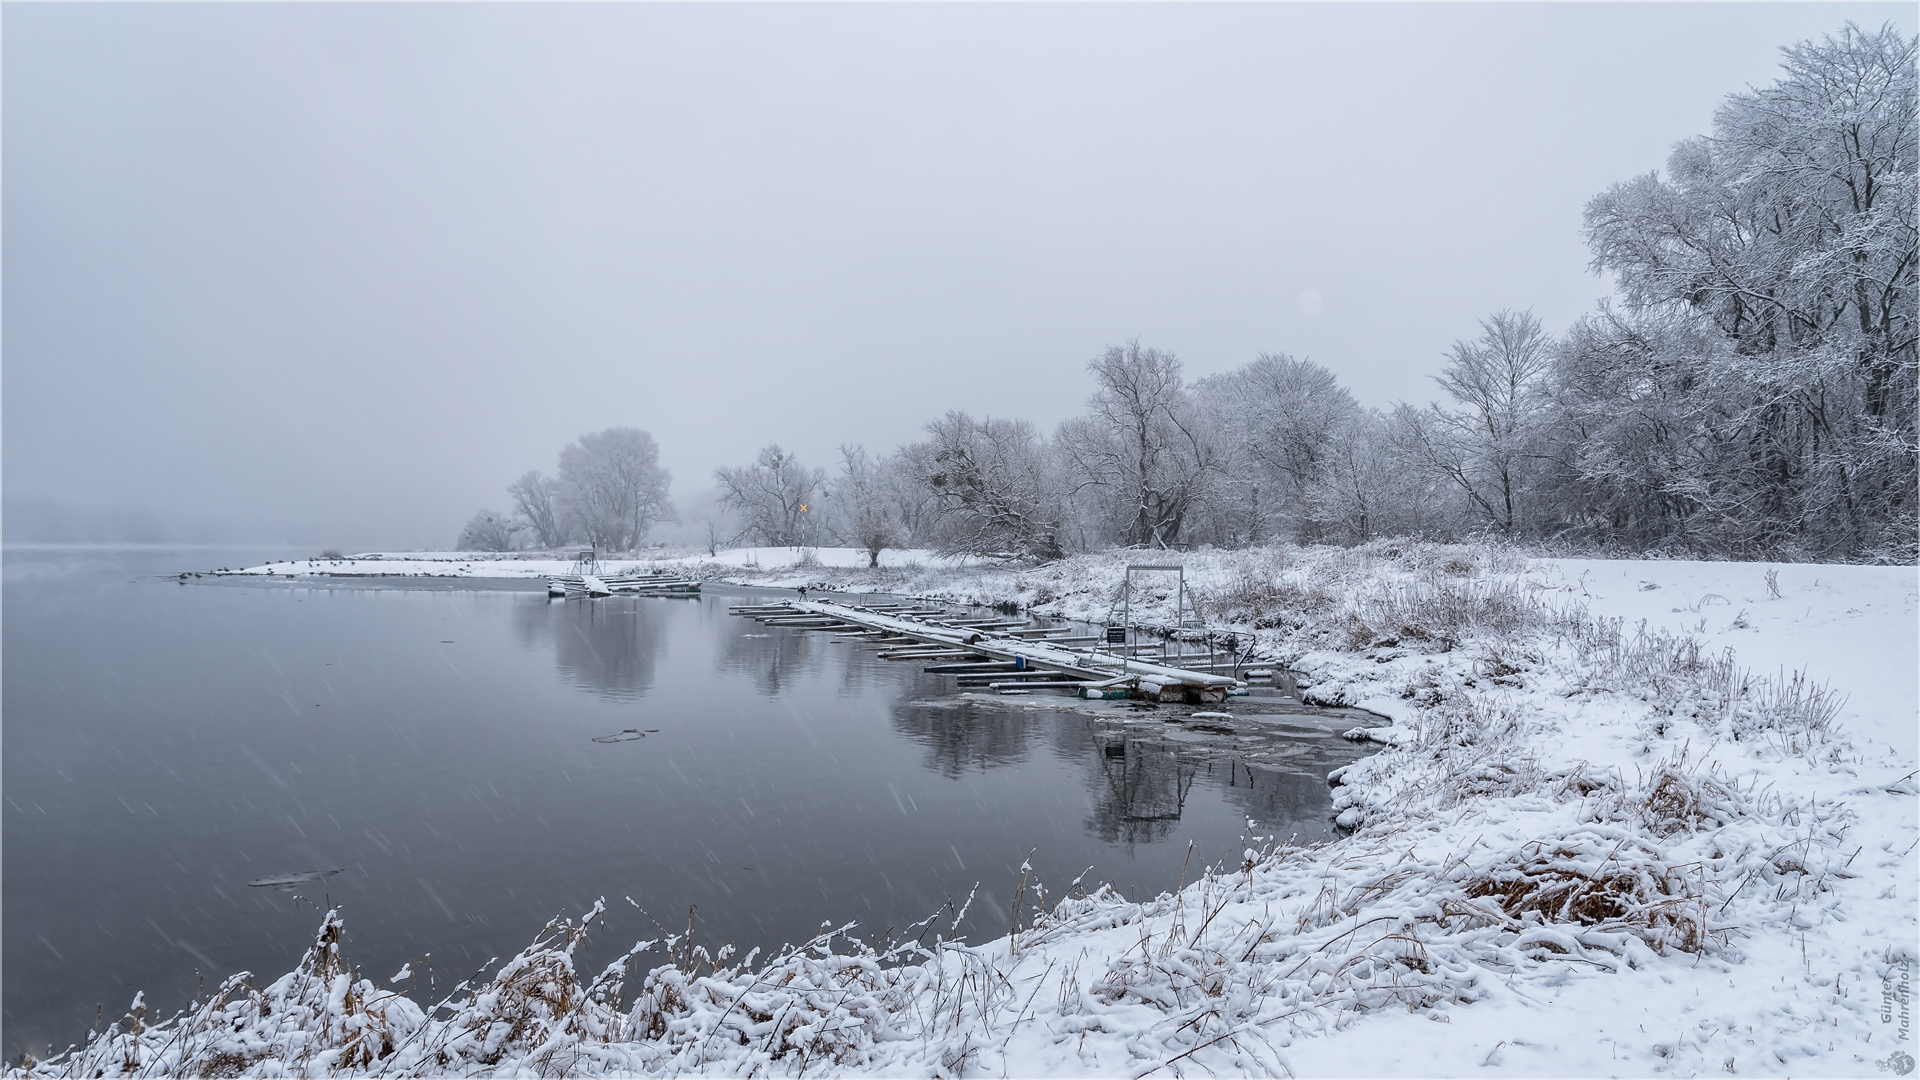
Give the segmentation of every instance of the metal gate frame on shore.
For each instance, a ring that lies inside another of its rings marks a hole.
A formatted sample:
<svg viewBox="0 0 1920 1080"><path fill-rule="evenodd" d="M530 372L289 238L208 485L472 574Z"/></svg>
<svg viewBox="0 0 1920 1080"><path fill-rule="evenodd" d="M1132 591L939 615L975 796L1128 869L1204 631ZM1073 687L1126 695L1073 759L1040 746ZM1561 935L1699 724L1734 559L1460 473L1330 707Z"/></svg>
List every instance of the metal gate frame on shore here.
<svg viewBox="0 0 1920 1080"><path fill-rule="evenodd" d="M1167 565L1153 564L1128 564L1118 602L1121 613L1121 627L1126 635L1131 636L1130 603L1133 577L1136 572L1170 572L1178 575L1175 616L1173 622L1176 632L1171 639L1176 642L1176 658L1184 658L1184 642L1177 632L1186 627L1188 613L1198 618L1197 610L1189 603L1184 580L1184 564ZM1120 654L1123 672L1128 671L1133 647L1131 641L1122 641ZM1112 626L1112 609L1110 609L1107 625L1110 634Z"/></svg>

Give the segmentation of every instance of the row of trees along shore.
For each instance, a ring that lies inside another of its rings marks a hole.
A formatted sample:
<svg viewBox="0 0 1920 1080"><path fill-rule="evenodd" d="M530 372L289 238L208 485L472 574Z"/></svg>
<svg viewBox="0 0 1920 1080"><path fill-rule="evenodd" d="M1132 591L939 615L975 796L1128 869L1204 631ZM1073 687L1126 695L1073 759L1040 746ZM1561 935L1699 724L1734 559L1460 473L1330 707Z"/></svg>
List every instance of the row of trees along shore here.
<svg viewBox="0 0 1920 1080"><path fill-rule="evenodd" d="M717 470L718 500L705 522L706 546L843 544L878 553L899 546L1037 560L1112 546L1238 546L1274 541L1353 544L1392 534L1444 538L1486 534L1602 552L1792 559L1914 561L1916 554L1916 404L1916 42L1888 26L1870 33L1850 24L1837 36L1787 47L1778 81L1726 98L1709 134L1677 143L1665 170L1617 183L1587 203L1583 222L1595 272L1613 275L1618 295L1554 337L1528 311L1499 311L1446 353L1439 404L1362 408L1327 367L1284 354L1263 354L1239 369L1188 381L1176 355L1134 342L1110 348L1087 364L1095 387L1087 409L1048 435L1027 421L950 412L926 425L926 438L883 455L844 445L831 472L769 445L751 464ZM562 453L557 481L530 472L510 489L516 512L475 516L461 546L560 545L576 538L621 551L674 514L651 437L629 428L583 437Z"/></svg>

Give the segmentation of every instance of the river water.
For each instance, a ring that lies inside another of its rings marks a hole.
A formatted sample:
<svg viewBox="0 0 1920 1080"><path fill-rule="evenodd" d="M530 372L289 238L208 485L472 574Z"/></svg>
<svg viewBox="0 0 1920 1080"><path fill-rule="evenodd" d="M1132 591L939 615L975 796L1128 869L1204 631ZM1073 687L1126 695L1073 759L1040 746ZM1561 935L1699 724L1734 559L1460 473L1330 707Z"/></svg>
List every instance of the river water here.
<svg viewBox="0 0 1920 1080"><path fill-rule="evenodd" d="M850 920L870 939L929 916L980 888L962 933L978 941L1004 935L1023 859L1055 893L1082 872L1140 897L1172 889L1210 862L1237 861L1249 817L1263 834L1328 836L1327 770L1359 756L1336 717L1267 725L1264 743L1187 733L1152 716L1042 709L1051 698L960 698L951 681L822 634L766 627L726 613L750 594L550 601L539 583L177 579L172 574L289 553L7 548L4 555L3 957L0 962L6 1056L82 1040L100 1005L112 1020L139 990L162 1017L236 969L273 979L294 965L328 903L344 909L349 958L378 980L426 953L440 989L525 946L547 919L608 899L611 925L593 936L585 963L692 921L696 942L772 948ZM249 884L267 877L336 871L287 889Z"/></svg>

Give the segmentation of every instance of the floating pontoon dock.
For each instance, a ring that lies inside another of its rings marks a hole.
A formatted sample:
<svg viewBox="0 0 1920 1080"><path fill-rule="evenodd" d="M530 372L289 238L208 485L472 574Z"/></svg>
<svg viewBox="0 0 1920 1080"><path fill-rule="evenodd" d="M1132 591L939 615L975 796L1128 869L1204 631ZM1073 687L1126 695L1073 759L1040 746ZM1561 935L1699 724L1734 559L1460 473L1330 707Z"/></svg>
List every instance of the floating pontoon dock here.
<svg viewBox="0 0 1920 1080"><path fill-rule="evenodd" d="M605 576L585 574L553 577L549 582L549 597L576 596L599 597L620 594L685 596L698 596L701 590L701 582L695 579L684 579L658 574L647 575Z"/></svg>
<svg viewBox="0 0 1920 1080"><path fill-rule="evenodd" d="M1075 690L1087 697L1136 697L1165 702L1219 703L1240 684L1230 676L1142 661L1137 646L1122 646L1119 652L1096 651L1093 638L1069 637L1071 628L1033 628L1027 621L950 615L945 609L888 605L857 606L824 601L790 600L775 604L736 606L730 612L773 626L842 633L848 639L880 647L884 659L935 661L926 671L957 676L961 685L1010 690L1051 686Z"/></svg>

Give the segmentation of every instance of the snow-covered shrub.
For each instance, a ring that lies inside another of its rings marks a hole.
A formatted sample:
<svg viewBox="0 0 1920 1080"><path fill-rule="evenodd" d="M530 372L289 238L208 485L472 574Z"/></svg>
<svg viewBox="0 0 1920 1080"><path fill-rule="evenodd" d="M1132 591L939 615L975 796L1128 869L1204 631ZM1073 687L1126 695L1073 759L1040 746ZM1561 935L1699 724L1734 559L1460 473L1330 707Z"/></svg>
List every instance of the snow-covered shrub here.
<svg viewBox="0 0 1920 1080"><path fill-rule="evenodd" d="M1343 609L1339 622L1340 644L1351 650L1405 645L1431 652L1448 652L1472 638L1509 639L1543 618L1546 612L1511 581L1435 577L1431 579L1384 583L1353 595Z"/></svg>
<svg viewBox="0 0 1920 1080"><path fill-rule="evenodd" d="M1740 797L1719 777L1717 769L1702 770L1699 766L1689 767L1684 752L1658 762L1636 791L1622 795L1622 805L1652 834L1663 837L1729 824L1744 814Z"/></svg>
<svg viewBox="0 0 1920 1080"><path fill-rule="evenodd" d="M585 939L588 927L604 913L598 903L577 926L566 920L551 920L533 944L503 965L493 978L460 1001L434 1009L450 1008L454 1015L431 1025L432 1031L411 1060L435 1068L464 1072L476 1065L491 1066L510 1058L542 1072L568 1072L566 1062L578 1059L578 1043L610 1040L619 1035L618 999L627 961L647 945L639 945L590 984L583 984L574 967L573 952Z"/></svg>
<svg viewBox="0 0 1920 1080"><path fill-rule="evenodd" d="M1202 613L1211 623L1248 625L1256 629L1301 628L1337 610L1341 602L1337 584L1318 574L1289 572L1290 562L1284 549L1276 548L1241 554L1226 567L1222 582L1195 585L1195 599Z"/></svg>
<svg viewBox="0 0 1920 1080"><path fill-rule="evenodd" d="M1735 740L1767 739L1783 753L1794 755L1809 753L1828 740L1832 724L1847 700L1827 685L1809 680L1804 670L1758 678L1737 666L1731 649L1708 655L1694 637L1638 627L1630 638L1618 619L1567 620L1559 636L1574 649L1578 670L1575 683L1580 691L1623 693L1645 700L1669 716L1687 715Z"/></svg>
<svg viewBox="0 0 1920 1080"><path fill-rule="evenodd" d="M1729 725L1735 738L1761 736L1773 740L1782 752L1795 755L1807 753L1828 740L1834 721L1847 699L1825 683L1811 682L1803 669L1753 681L1741 678L1739 694L1730 696L1727 703Z"/></svg>
<svg viewBox="0 0 1920 1080"><path fill-rule="evenodd" d="M1510 699L1479 693L1467 693L1444 700L1422 714L1419 730L1419 744L1426 747L1468 747L1485 746L1508 738L1518 732L1521 721L1518 709Z"/></svg>
<svg viewBox="0 0 1920 1080"><path fill-rule="evenodd" d="M1644 700L1662 702L1670 714L1683 706L1722 708L1736 690L1738 674L1729 651L1716 656L1703 654L1698 639L1665 631L1649 632L1643 622L1630 638L1623 630L1623 619L1570 619L1561 629L1560 638L1573 649L1579 688L1593 692L1627 693Z"/></svg>

